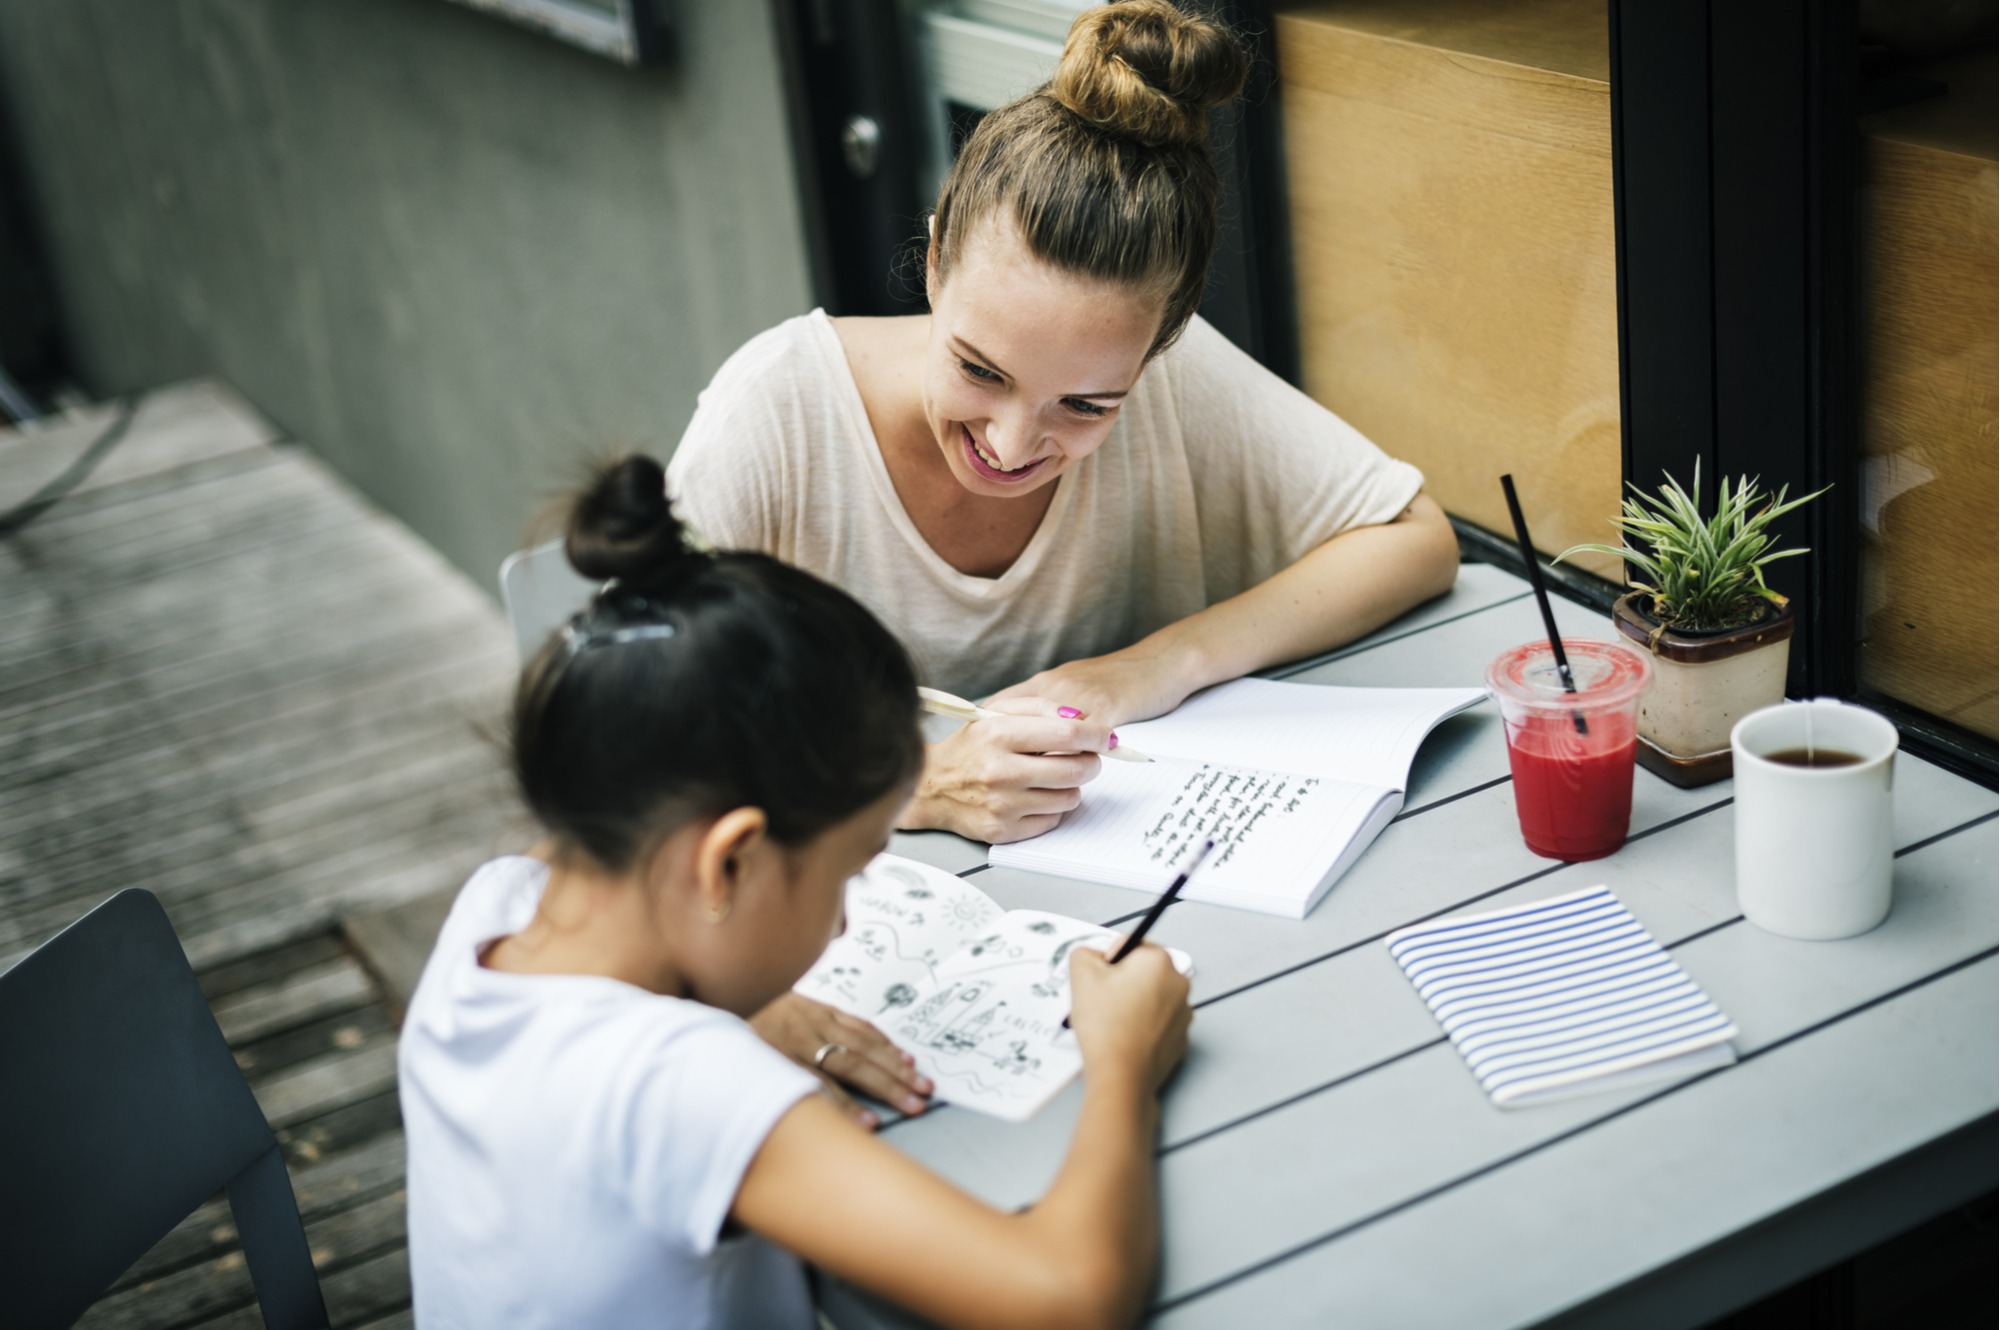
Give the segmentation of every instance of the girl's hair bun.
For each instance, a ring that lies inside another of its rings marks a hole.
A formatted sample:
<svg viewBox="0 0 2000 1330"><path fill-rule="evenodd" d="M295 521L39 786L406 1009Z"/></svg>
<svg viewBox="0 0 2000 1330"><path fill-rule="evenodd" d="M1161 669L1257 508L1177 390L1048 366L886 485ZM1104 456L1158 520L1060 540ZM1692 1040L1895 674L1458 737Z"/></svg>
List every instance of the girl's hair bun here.
<svg viewBox="0 0 2000 1330"><path fill-rule="evenodd" d="M661 583L693 555L686 544L683 525L669 510L663 467L651 457L633 454L601 467L575 499L569 518L565 549L570 563L581 575L594 580L618 579L624 585L643 586Z"/></svg>
<svg viewBox="0 0 2000 1330"><path fill-rule="evenodd" d="M1184 12L1169 0L1115 0L1078 16L1071 28L1049 94L1068 110L1097 127L1154 147L1200 145L1207 139L1206 110L1232 100L1241 91L1249 71L1248 55L1233 33L1219 23Z"/></svg>

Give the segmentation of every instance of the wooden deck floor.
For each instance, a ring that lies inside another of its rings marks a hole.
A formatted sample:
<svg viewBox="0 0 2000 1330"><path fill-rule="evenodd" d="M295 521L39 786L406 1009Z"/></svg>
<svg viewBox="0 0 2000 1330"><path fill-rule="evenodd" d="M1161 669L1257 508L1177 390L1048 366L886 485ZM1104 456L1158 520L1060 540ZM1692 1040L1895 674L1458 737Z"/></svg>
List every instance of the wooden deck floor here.
<svg viewBox="0 0 2000 1330"><path fill-rule="evenodd" d="M0 545L0 970L119 888L142 885L161 896L247 1075L285 1145L335 1327L408 1325L402 1139L394 1091L395 1028L379 987L339 937L342 914L452 889L482 859L526 834L490 739L515 666L511 639L495 605L411 534L375 510L223 387L199 382L150 394L123 440L78 492ZM217 1201L163 1240L85 1319L86 1326L155 1327L260 1325L225 1206ZM80 453L109 413L31 435L0 433L0 507L17 502Z"/></svg>

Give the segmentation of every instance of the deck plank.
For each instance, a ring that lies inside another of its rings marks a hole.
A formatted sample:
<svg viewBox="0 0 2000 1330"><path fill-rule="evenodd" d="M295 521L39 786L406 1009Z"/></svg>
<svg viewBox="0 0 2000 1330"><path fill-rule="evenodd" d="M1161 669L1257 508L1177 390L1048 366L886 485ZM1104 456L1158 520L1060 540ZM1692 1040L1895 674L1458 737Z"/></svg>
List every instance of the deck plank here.
<svg viewBox="0 0 2000 1330"><path fill-rule="evenodd" d="M343 1012L366 1002L375 992L365 971L351 959L343 958L296 972L276 982L235 994L212 1005L226 1039L235 1044L298 1025L325 1015Z"/></svg>

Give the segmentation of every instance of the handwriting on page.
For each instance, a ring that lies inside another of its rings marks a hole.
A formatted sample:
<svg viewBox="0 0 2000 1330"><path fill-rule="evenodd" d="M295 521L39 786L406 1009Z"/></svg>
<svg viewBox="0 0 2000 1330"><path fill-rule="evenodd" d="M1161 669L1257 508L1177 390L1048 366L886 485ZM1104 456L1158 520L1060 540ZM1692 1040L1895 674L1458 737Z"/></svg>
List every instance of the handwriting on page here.
<svg viewBox="0 0 2000 1330"><path fill-rule="evenodd" d="M1205 764L1189 772L1167 808L1141 835L1150 862L1166 866L1181 863L1201 842L1212 837L1218 845L1211 865L1218 869L1229 863L1246 841L1269 819L1299 812L1311 791L1322 783L1317 778Z"/></svg>

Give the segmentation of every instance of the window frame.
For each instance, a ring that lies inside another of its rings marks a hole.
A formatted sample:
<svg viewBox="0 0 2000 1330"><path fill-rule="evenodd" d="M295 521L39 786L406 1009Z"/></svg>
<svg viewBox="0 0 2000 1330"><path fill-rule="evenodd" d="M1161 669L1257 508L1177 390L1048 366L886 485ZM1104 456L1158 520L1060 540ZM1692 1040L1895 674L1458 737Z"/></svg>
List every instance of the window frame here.
<svg viewBox="0 0 2000 1330"><path fill-rule="evenodd" d="M1749 474L1797 495L1832 486L1820 499L1776 523L1781 540L1810 554L1773 565L1769 579L1797 613L1787 688L1788 695L1854 697L1859 693L1860 517L1855 260L1858 45L1855 0L1608 0L1609 18L1623 481L1651 490L1667 471L1686 484L1698 460L1708 495L1722 475ZM1996 783L1995 745L1980 735L1873 693L1865 701L1895 721L1909 749L1993 787Z"/></svg>

